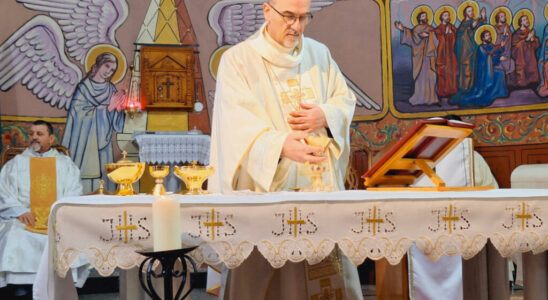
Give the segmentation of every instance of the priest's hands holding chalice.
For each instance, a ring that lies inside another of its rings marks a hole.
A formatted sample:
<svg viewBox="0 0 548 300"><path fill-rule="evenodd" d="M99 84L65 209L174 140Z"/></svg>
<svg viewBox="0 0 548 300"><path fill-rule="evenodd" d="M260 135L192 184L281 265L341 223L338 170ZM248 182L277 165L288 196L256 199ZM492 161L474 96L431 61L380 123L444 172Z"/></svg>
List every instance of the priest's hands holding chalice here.
<svg viewBox="0 0 548 300"><path fill-rule="evenodd" d="M28 212L21 214L18 218L18 220L27 226L32 227L36 226L35 225L35 219L34 215L30 212Z"/></svg>
<svg viewBox="0 0 548 300"><path fill-rule="evenodd" d="M325 161L326 157L315 155L318 153L322 153L324 149L316 146L312 146L302 143L303 139L307 138L309 134L317 130L328 126L324 112L318 105L312 104L300 103L300 109L296 111L291 112L287 122L294 131L289 134L286 139L283 146L281 156L283 158L287 158L300 163L310 162L308 163L319 163Z"/></svg>

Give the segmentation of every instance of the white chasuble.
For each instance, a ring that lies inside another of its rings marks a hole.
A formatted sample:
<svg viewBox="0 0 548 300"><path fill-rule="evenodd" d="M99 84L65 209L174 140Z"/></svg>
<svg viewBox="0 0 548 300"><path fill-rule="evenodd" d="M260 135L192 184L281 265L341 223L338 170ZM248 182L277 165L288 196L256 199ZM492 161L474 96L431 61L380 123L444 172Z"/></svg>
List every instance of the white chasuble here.
<svg viewBox="0 0 548 300"><path fill-rule="evenodd" d="M25 225L16 218L23 213L30 211L31 185L32 181L30 177L31 157L54 157L55 161L56 187L56 198L59 199L64 197L81 195L82 189L79 170L68 156L61 154L56 150L52 149L42 154L37 153L28 148L24 152L6 163L0 172L0 287L10 284L32 284L39 264L42 252L47 242L47 235L31 232L25 229ZM77 270L73 269L73 278L80 280L77 285L82 286L88 272L87 267L82 267ZM84 266L84 261L80 259L75 263L75 267Z"/></svg>
<svg viewBox="0 0 548 300"><path fill-rule="evenodd" d="M304 166L280 156L286 137L292 130L287 122L290 112L298 110L300 103L316 104L323 110L328 126L310 134L333 137L326 154L329 171L323 174L323 181L337 190L344 189L344 175L346 171L350 149L349 144L349 127L355 107L355 97L348 88L344 78L325 45L304 36L294 49L285 48L271 39L264 24L261 29L248 39L225 52L219 66L213 116L210 164L216 168L216 172L209 178L208 187L213 192L229 193L234 190L249 190L259 192L268 192L308 187L311 183L301 170ZM356 267L336 249L322 264L326 264L322 268L302 262L290 263L279 269L273 269L256 248L243 264L229 273L221 289L225 299L319 299L332 295L334 299L363 299Z"/></svg>

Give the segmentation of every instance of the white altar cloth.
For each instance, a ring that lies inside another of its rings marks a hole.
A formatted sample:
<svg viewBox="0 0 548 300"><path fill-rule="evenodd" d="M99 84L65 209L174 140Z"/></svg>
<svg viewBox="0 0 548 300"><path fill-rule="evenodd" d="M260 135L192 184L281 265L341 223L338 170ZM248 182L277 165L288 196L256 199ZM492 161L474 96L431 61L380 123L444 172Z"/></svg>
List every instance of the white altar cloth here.
<svg viewBox="0 0 548 300"><path fill-rule="evenodd" d="M141 134L135 136L134 139L139 146L139 155L140 161L149 163L160 164L176 164L195 161L207 166L209 162L210 136L201 134Z"/></svg>
<svg viewBox="0 0 548 300"><path fill-rule="evenodd" d="M548 250L548 189L501 189L475 192L392 192L346 191L327 193L306 193L286 192L263 194L240 192L229 195L210 195L196 196L168 195L180 200L183 246L200 245L191 255L197 262L215 264L222 262L230 268L238 267L248 256L255 245L274 268L282 267L287 261L297 262L305 260L312 264L319 262L328 255L336 244L354 264L361 264L367 257L375 260L385 257L392 264L397 264L414 241L421 251L434 260L445 254L449 255L460 254L466 259L478 253L489 239L505 258L517 252L531 251L538 253ZM135 251L152 247L151 196L109 196L95 195L66 198L56 202L52 210L49 229L50 255L46 267L50 277L55 273L62 278L80 253L84 254L101 275L108 276L118 267L128 269L139 265L142 259Z"/></svg>

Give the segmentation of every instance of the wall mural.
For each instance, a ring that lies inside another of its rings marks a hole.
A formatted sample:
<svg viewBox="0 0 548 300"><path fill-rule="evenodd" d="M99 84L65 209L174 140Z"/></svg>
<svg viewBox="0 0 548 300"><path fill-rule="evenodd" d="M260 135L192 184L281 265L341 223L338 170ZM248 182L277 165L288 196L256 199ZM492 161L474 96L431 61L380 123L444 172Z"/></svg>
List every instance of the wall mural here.
<svg viewBox="0 0 548 300"><path fill-rule="evenodd" d="M378 150L391 141L400 138L418 119L455 113L477 126L474 137L477 145L488 146L548 142L548 84L547 67L548 13L545 1L535 0L440 1L430 0L312 0L312 10L315 14L314 22L307 31L308 35L327 44L359 101L352 129L352 142ZM70 110L66 118L53 118L59 142L74 148L71 152L82 154L92 148L97 166L100 158L110 157L112 149L109 139L99 139L118 131L124 115L115 113L121 104L121 80L125 75L127 62L120 48L131 49L131 41L120 46L115 37L120 28L126 31L135 14L139 27L150 1L132 3L132 17L128 22L129 8L126 0L11 0L22 8L36 13L0 44L0 90L6 92L21 83L38 99L60 110ZM188 7L200 49L200 64L209 63L211 75L204 73L208 98L213 98L216 70L222 53L257 30L264 21L261 8L262 0L185 0L183 4ZM23 120L2 115L3 144L24 145L27 125L36 117ZM329 30L343 23L349 31ZM347 38L349 34L364 41L358 44ZM89 177L93 179L96 174L90 167ZM91 131L99 132L96 136L85 134ZM79 165L84 169L90 162ZM376 62L375 71L370 71Z"/></svg>
<svg viewBox="0 0 548 300"><path fill-rule="evenodd" d="M485 1L480 3L473 1L408 1L398 0L391 2L391 36L393 91L393 113L399 117L428 117L447 113L466 114L523 111L548 108L548 86L545 74L546 54L548 8L543 1Z"/></svg>
<svg viewBox="0 0 548 300"><path fill-rule="evenodd" d="M48 14L40 14L30 19L0 45L0 89L5 92L18 83L22 84L39 99L51 105L68 111L65 133L59 141L69 149L76 164L80 169L85 192L93 191L102 177L107 183L104 163L113 161L112 136L113 131L121 132L124 122L124 113L120 112L126 98L123 91L118 91L114 85L124 78L127 68L127 62L115 38L116 31L124 22L128 14L128 7L125 0L88 0L82 1L60 0L16 0L29 9ZM81 66L86 72L86 76L82 75Z"/></svg>

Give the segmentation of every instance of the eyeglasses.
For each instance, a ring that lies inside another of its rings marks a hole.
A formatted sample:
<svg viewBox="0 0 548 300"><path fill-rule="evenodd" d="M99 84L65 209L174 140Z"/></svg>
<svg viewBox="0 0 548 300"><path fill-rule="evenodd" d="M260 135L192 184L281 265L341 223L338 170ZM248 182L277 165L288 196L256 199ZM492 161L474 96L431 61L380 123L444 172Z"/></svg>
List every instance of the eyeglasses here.
<svg viewBox="0 0 548 300"><path fill-rule="evenodd" d="M313 19L313 15L309 13L300 16L285 14L280 13L280 12L271 5L269 4L270 7L282 17L284 21L287 25L291 25L295 23L298 18L301 25L307 25Z"/></svg>

